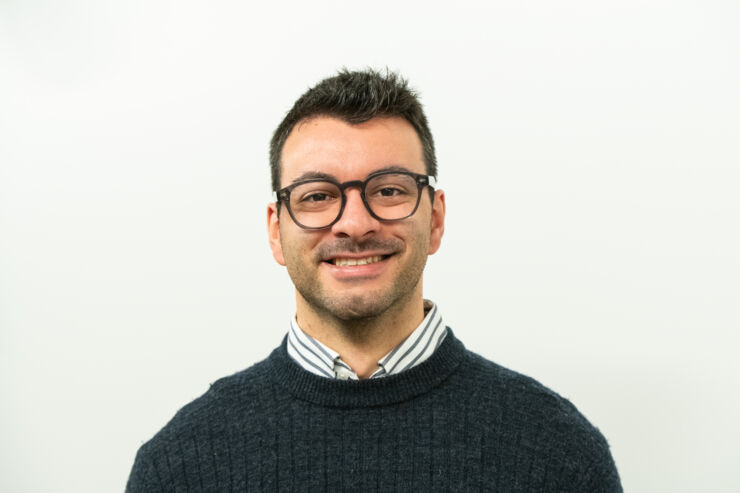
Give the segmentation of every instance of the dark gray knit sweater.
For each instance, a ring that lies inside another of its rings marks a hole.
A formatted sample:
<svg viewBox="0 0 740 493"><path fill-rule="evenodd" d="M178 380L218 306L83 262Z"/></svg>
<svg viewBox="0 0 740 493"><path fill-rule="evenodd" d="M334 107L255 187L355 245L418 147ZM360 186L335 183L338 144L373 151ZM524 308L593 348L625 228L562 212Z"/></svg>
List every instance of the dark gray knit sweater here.
<svg viewBox="0 0 740 493"><path fill-rule="evenodd" d="M284 343L265 360L244 371L215 382L205 394L179 411L169 424L139 450L127 486L127 492L223 492L262 491L392 492L481 491L514 492L622 492L617 472L604 437L569 402L532 379L505 369L470 352L450 333L435 354L423 364L393 377L358 381L340 381L320 377L304 371L288 357Z"/></svg>

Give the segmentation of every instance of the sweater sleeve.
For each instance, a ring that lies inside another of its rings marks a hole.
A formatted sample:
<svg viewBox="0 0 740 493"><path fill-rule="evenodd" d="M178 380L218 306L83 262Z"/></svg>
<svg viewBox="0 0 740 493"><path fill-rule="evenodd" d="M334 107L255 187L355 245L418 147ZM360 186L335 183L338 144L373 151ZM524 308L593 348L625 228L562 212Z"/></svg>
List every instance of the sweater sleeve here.
<svg viewBox="0 0 740 493"><path fill-rule="evenodd" d="M623 491L619 477L615 468L610 471L600 471L599 474L594 474L588 483L583 485L578 491L585 493L623 493Z"/></svg>
<svg viewBox="0 0 740 493"><path fill-rule="evenodd" d="M584 475L583 480L576 491L586 493L623 493L623 490L615 463L607 446L604 455L594 462L586 475Z"/></svg>
<svg viewBox="0 0 740 493"><path fill-rule="evenodd" d="M157 479L153 464L149 461L145 455L145 445L139 449L126 486L125 493L141 493L162 492L162 488Z"/></svg>

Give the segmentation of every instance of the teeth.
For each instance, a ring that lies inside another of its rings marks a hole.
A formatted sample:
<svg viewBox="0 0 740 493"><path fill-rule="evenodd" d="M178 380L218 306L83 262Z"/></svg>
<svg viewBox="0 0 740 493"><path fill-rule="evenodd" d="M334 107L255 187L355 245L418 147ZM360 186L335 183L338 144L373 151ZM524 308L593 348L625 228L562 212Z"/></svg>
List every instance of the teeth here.
<svg viewBox="0 0 740 493"><path fill-rule="evenodd" d="M364 265L373 263L381 261L384 258L381 256L374 256L370 257L358 259L339 258L333 259L333 263L338 266L347 266Z"/></svg>

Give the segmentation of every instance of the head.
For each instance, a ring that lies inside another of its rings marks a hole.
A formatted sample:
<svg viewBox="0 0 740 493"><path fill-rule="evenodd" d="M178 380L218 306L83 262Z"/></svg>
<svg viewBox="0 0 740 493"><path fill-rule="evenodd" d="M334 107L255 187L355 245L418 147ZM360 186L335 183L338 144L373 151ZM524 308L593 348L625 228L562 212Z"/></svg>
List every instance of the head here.
<svg viewBox="0 0 740 493"><path fill-rule="evenodd" d="M287 214L277 214L282 205L275 202L268 207L268 228L273 255L280 264L285 265L296 287L299 313L303 305L322 317L346 322L371 318L403 311L415 303L421 309L421 279L427 256L438 249L444 229L444 193L424 186L431 193L422 193L418 207L411 217L387 222L368 212L358 186L353 185L345 189L345 208L337 221L322 229L304 229ZM341 183L360 182L385 170L400 170L418 175L433 175L435 169L432 139L420 104L403 80L394 74L382 75L376 72L345 72L321 82L301 97L275 132L271 148L271 165L273 169L273 188L277 190L319 176Z"/></svg>
<svg viewBox="0 0 740 493"><path fill-rule="evenodd" d="M351 124L359 124L377 117L399 117L405 119L415 130L420 140L427 174L436 177L437 169L434 143L425 114L416 94L408 85L407 81L393 72L382 73L371 69L363 71L348 71L344 69L336 75L323 80L303 94L295 103L275 131L270 143L270 161L272 188L274 192L280 188L282 151L288 137L298 123L320 115L333 117Z"/></svg>

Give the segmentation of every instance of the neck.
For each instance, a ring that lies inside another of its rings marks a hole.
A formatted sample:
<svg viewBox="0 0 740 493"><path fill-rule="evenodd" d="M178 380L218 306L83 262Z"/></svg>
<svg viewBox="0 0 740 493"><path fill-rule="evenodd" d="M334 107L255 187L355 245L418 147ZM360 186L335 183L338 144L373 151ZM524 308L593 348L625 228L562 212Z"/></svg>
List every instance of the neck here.
<svg viewBox="0 0 740 493"><path fill-rule="evenodd" d="M302 330L338 353L344 362L348 364L361 379L370 377L378 367L377 362L390 351L408 337L424 318L423 299L420 282L406 299L398 300L395 304L376 316L346 320L340 319L326 310L311 304L297 292L297 322Z"/></svg>

